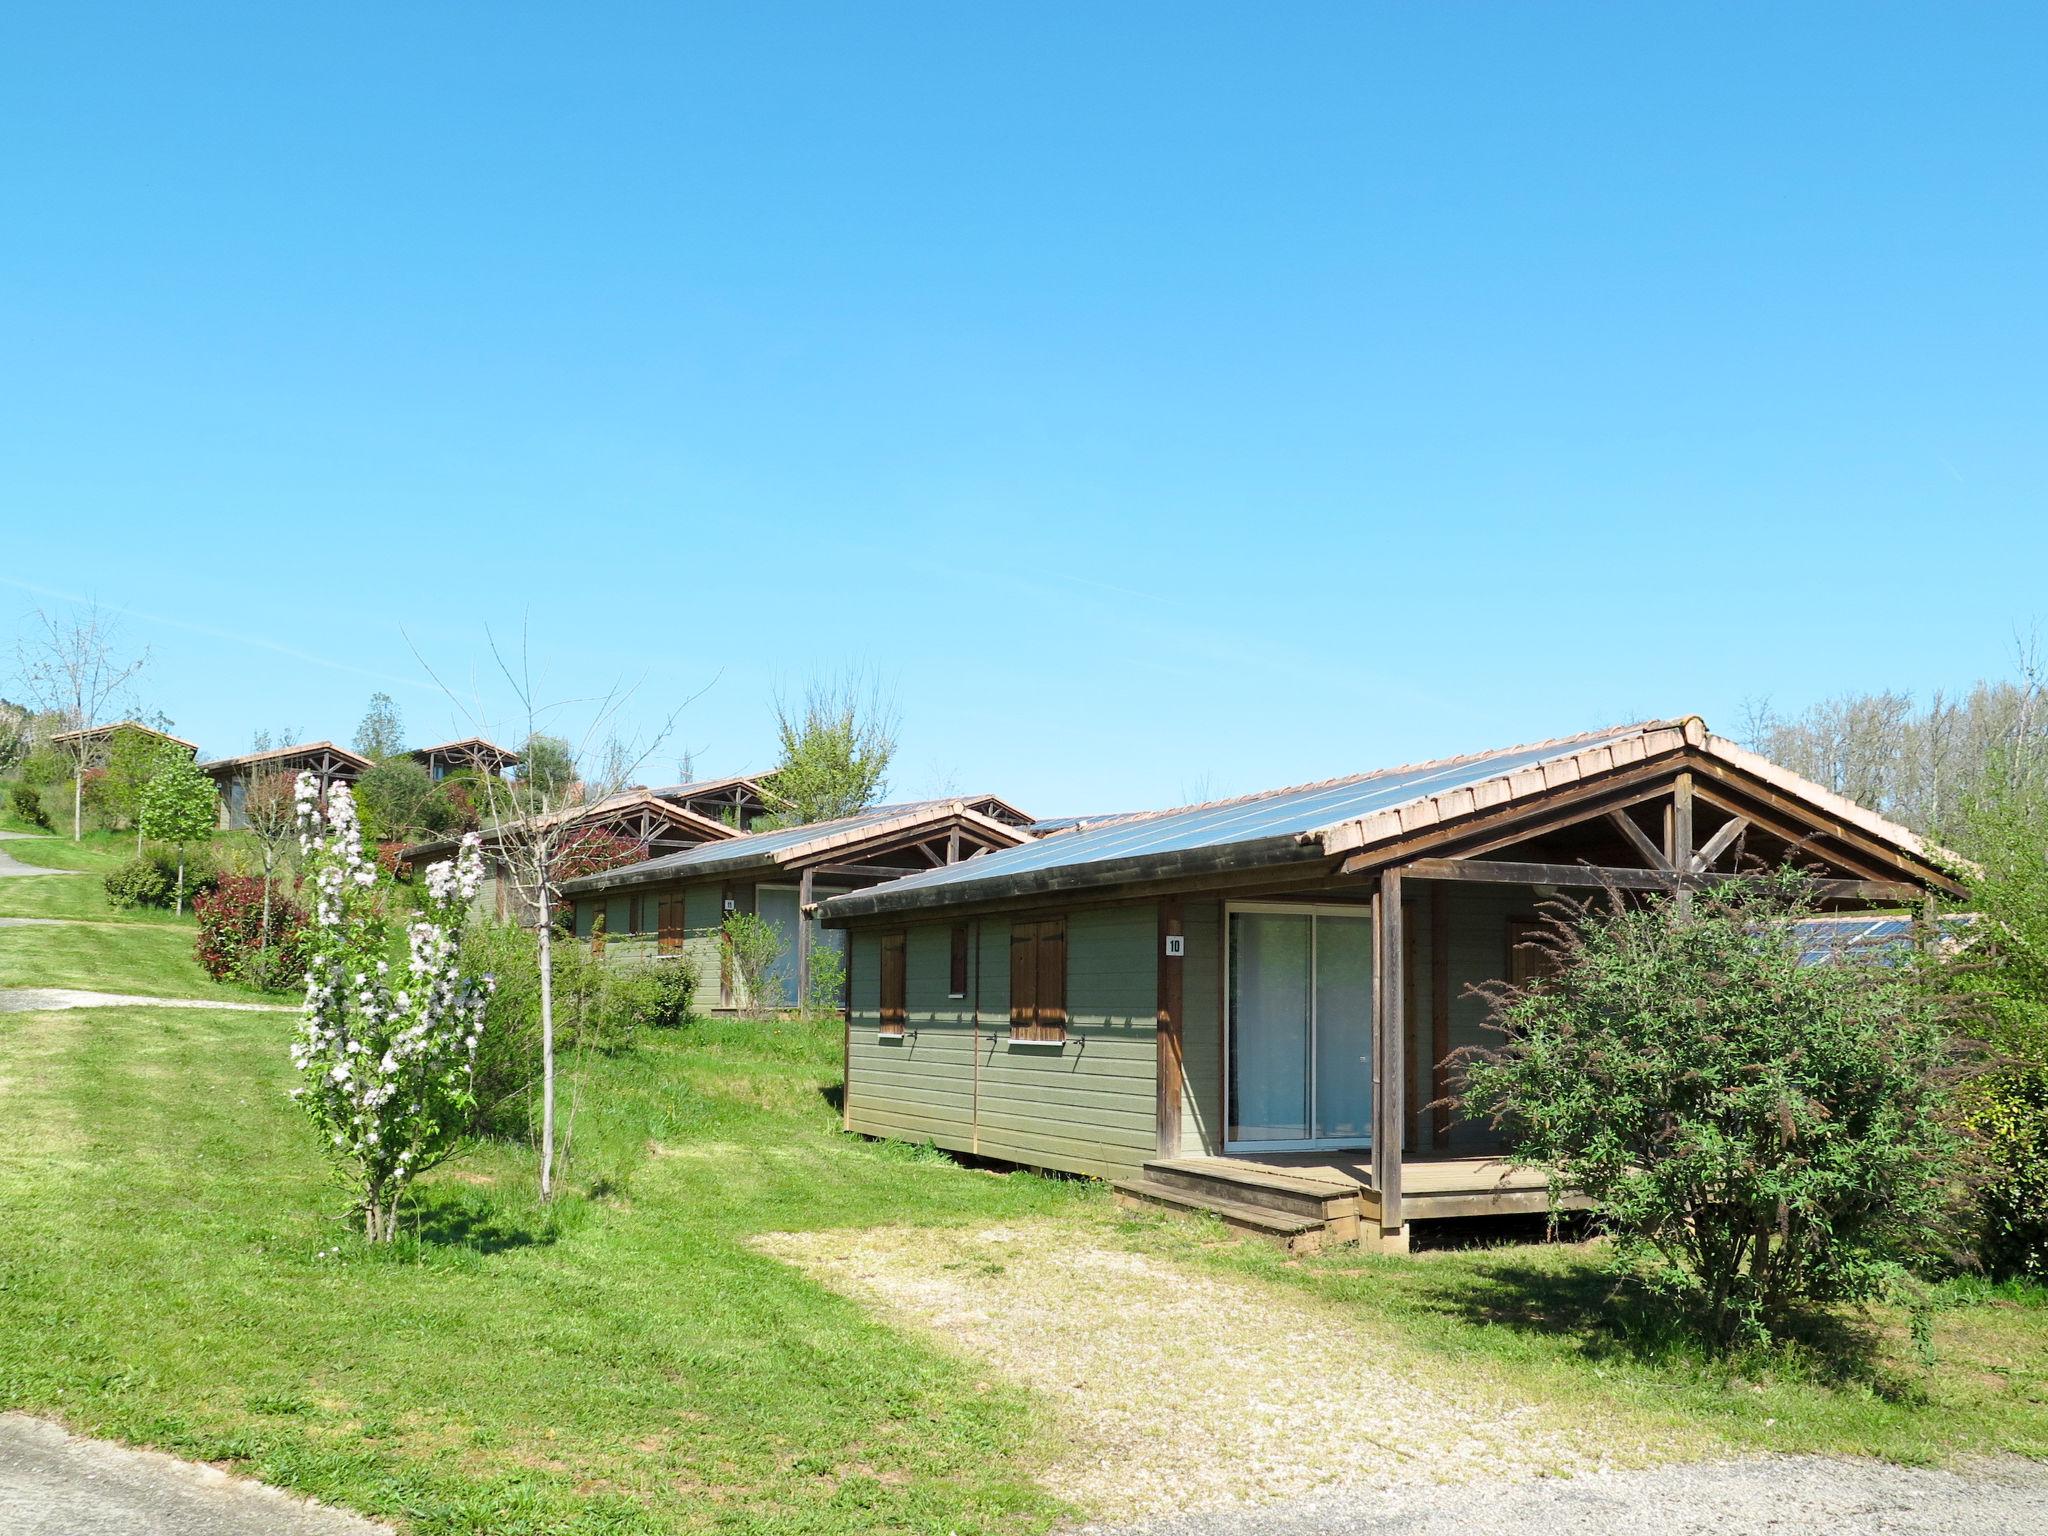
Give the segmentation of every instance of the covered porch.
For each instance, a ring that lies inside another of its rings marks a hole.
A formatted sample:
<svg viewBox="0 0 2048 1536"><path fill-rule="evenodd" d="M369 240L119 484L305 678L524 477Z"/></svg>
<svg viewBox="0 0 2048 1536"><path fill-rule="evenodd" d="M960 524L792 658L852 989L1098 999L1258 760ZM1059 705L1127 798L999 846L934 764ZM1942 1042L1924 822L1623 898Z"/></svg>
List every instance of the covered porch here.
<svg viewBox="0 0 2048 1536"><path fill-rule="evenodd" d="M1858 824L1870 818L1785 790L1746 765L1701 756L1551 785L1488 808L1454 803L1434 817L1404 808L1407 826L1339 833L1335 868L1247 880L1220 894L1212 949L1218 956L1213 1011L1187 996L1191 983L1171 941L1162 946L1160 1153L1118 1187L1125 1197L1208 1212L1295 1248L1354 1239L1404 1251L1411 1221L1537 1213L1552 1207L1544 1175L1510 1166L1497 1133L1456 1113L1455 1051L1484 1042L1485 982L1525 982L1549 961L1537 934L1558 898L1670 899L1681 912L1738 874L1792 864L1811 872L1823 905L1844 910L1889 908L1919 915L1931 894L1954 886L1941 868ZM1197 903L1162 901L1162 934L1185 932ZM1201 1053L1215 1050L1213 1083Z"/></svg>

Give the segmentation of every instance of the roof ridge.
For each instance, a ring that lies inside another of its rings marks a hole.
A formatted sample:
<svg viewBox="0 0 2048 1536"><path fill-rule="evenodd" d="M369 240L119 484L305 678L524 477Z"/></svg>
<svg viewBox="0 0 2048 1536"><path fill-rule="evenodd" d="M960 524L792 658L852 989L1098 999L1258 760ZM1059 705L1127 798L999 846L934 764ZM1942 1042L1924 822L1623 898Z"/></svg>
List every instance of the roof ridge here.
<svg viewBox="0 0 2048 1536"><path fill-rule="evenodd" d="M1332 788L1378 778L1456 766L1464 763L1597 739L1639 734L1680 724L1685 717L1677 719L1661 718L1613 725L1558 737L1474 751L1415 762L1385 766L1361 772L1210 800L1144 811L1120 813L1095 819L1076 818L1077 829L1088 831L1155 818L1246 804L1267 798Z"/></svg>

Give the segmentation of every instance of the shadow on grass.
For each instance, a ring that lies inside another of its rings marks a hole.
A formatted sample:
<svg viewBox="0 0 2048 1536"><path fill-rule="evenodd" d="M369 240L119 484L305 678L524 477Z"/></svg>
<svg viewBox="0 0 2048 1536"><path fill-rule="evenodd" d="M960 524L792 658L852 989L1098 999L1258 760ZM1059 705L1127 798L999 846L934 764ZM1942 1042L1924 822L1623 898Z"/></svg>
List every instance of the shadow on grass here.
<svg viewBox="0 0 2048 1536"><path fill-rule="evenodd" d="M820 1086L818 1092L829 1108L836 1114L843 1113L845 1101L844 1087L842 1083L828 1083Z"/></svg>
<svg viewBox="0 0 2048 1536"><path fill-rule="evenodd" d="M555 1213L538 1208L508 1209L486 1195L431 1185L408 1200L401 1222L401 1238L414 1240L422 1250L459 1250L481 1255L492 1255L554 1244L560 1236Z"/></svg>
<svg viewBox="0 0 2048 1536"><path fill-rule="evenodd" d="M1428 1266L1412 1297L1422 1310L1466 1324L1539 1337L1551 1348L1595 1364L1623 1363L1684 1368L1726 1379L1772 1378L1867 1391L1887 1401L1911 1401L1924 1396L1924 1388L1884 1358L1884 1337L1873 1318L1844 1309L1813 1310L1791 1321L1774 1344L1722 1353L1707 1343L1678 1306L1590 1263L1561 1264L1541 1251L1502 1248L1456 1265Z"/></svg>

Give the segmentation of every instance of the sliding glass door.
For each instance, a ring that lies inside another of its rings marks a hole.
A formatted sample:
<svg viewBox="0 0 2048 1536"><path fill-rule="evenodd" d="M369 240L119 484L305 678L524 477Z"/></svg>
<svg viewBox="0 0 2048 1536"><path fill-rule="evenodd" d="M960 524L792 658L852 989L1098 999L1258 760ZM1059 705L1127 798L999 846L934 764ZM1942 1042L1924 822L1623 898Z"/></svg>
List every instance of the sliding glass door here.
<svg viewBox="0 0 2048 1536"><path fill-rule="evenodd" d="M1265 1150L1357 1147L1369 1144L1371 1123L1371 924L1369 916L1344 908L1244 907L1228 914L1226 1145L1235 1150Z"/></svg>

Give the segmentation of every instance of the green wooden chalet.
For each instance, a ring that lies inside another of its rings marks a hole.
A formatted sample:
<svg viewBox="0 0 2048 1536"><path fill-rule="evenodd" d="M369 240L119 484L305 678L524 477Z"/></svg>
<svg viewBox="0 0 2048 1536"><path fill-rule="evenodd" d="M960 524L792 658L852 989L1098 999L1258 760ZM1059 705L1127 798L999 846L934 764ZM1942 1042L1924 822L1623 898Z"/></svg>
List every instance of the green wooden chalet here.
<svg viewBox="0 0 2048 1536"><path fill-rule="evenodd" d="M813 948L822 943L843 958L844 935L822 932L811 914L818 901L921 871L952 866L1028 841L1023 812L986 796L884 805L841 819L740 834L563 883L563 897L574 904L575 933L601 945L608 959L676 960L696 967L698 1006L716 1010L787 1007L812 996ZM746 997L726 956L721 930L728 915L756 914L781 938L780 955L764 977L769 997ZM1007 816L991 815L990 806L1001 806Z"/></svg>
<svg viewBox="0 0 2048 1536"><path fill-rule="evenodd" d="M1548 1196L1540 1176L1507 1167L1491 1130L1446 1109L1446 1057L1485 1038L1476 982L1524 978L1542 953L1524 943L1546 897L1602 887L1670 894L1681 903L1735 872L1793 862L1815 871L1831 908L1919 908L1929 894L1957 892L1952 860L1908 831L1717 736L1694 717L1641 724L1161 812L1046 825L1030 843L825 900L821 921L850 935L843 1122L852 1131L1116 1181L1126 1197L1207 1210L1297 1247L1357 1237L1402 1249L1412 1220L1544 1210Z"/></svg>

